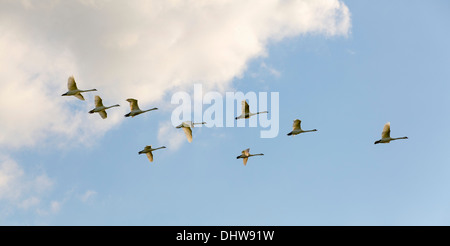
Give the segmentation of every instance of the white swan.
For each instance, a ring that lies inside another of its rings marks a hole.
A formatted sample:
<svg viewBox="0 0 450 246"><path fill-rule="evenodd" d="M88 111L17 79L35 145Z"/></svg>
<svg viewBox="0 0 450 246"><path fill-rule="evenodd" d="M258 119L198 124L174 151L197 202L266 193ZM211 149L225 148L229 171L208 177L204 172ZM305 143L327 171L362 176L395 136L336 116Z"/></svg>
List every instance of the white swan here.
<svg viewBox="0 0 450 246"><path fill-rule="evenodd" d="M250 112L248 102L247 104L246 100L244 100L240 103L242 103L242 108L241 106L242 111L240 116L234 118L237 120L238 119L243 119L243 118L247 119L254 115L265 113L268 113L268 111L259 112L255 113L252 113Z"/></svg>
<svg viewBox="0 0 450 246"><path fill-rule="evenodd" d="M84 90L79 90L77 87L75 80L73 76L70 76L68 79L68 91L65 93L61 95L64 96L74 96L81 100L85 100L81 93L84 92L97 91L96 89Z"/></svg>
<svg viewBox="0 0 450 246"><path fill-rule="evenodd" d="M175 127L178 128L182 128L185 133L186 136L189 143L193 142L192 141L192 129L190 129L194 127L194 125L205 124L207 123L205 122L198 123L194 123L191 121L186 121L184 122L183 122L179 125Z"/></svg>
<svg viewBox="0 0 450 246"><path fill-rule="evenodd" d="M126 114L125 117L133 117L146 112L154 110L156 110L159 108L154 108L146 110L141 110L138 106L137 100L132 98L126 99L130 104L130 109L131 109L130 113Z"/></svg>
<svg viewBox="0 0 450 246"><path fill-rule="evenodd" d="M391 141L401 139L408 139L408 137L404 136L406 137L392 138L390 136L390 122L387 122L384 126L382 133L381 139L374 142L374 144L385 143L389 143Z"/></svg>
<svg viewBox="0 0 450 246"><path fill-rule="evenodd" d="M293 129L290 133L286 134L289 136L293 135L297 135L301 133L317 131L317 129L307 130L302 130L301 127L301 120L297 119L295 121L294 119L293 125Z"/></svg>
<svg viewBox="0 0 450 246"><path fill-rule="evenodd" d="M102 102L102 99L99 97L101 96L96 95L95 98L95 108L88 112L91 114L95 113L99 113L99 114L103 119L107 118L106 108L107 109L114 107L118 107L121 105L117 104L112 106L105 107Z"/></svg>
<svg viewBox="0 0 450 246"><path fill-rule="evenodd" d="M164 146L158 148L152 149L151 145L147 146L143 149L144 150L138 152L138 154L146 154L150 162L153 162L153 156L152 151L154 151L160 149L167 148Z"/></svg>
<svg viewBox="0 0 450 246"><path fill-rule="evenodd" d="M242 158L243 160L243 164L246 165L249 157L256 156L265 155L261 153L259 154L251 154L249 153L250 149L249 148L247 149L242 151L242 154L236 157L237 159Z"/></svg>

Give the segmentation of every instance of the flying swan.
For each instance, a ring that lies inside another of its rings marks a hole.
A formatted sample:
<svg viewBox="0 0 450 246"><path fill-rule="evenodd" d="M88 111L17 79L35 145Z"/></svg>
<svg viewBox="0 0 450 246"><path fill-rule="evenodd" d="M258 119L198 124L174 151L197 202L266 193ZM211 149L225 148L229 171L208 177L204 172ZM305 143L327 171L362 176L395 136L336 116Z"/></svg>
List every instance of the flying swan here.
<svg viewBox="0 0 450 246"><path fill-rule="evenodd" d="M186 122L183 122L179 125L175 127L178 128L182 128L186 136L189 143L193 142L192 141L192 128L196 125L206 124L206 122L196 123L191 122L193 121L184 121Z"/></svg>
<svg viewBox="0 0 450 246"><path fill-rule="evenodd" d="M249 153L250 149L249 148L247 149L242 151L242 154L236 157L237 159L242 158L243 160L243 164L246 165L249 157L256 156L265 155L261 153L259 154L251 154Z"/></svg>
<svg viewBox="0 0 450 246"><path fill-rule="evenodd" d="M240 103L242 104L241 110L242 108L242 112L240 116L234 118L237 120L238 119L247 119L254 115L265 113L268 113L268 111L259 112L255 113L252 113L250 112L248 102L247 104L246 100L244 100Z"/></svg>
<svg viewBox="0 0 450 246"><path fill-rule="evenodd" d="M128 117L133 117L146 112L154 110L156 110L159 108L154 108L146 110L141 110L138 105L137 100L132 98L125 99L130 103L130 108L131 112L123 116Z"/></svg>
<svg viewBox="0 0 450 246"><path fill-rule="evenodd" d="M100 96L96 95L95 98L95 108L88 112L91 114L95 113L99 113L102 119L106 119L107 117L106 109L108 109L113 107L117 107L121 106L118 104L111 106L105 107L102 102L102 100Z"/></svg>
<svg viewBox="0 0 450 246"><path fill-rule="evenodd" d="M68 79L68 91L65 93L61 95L64 96L74 96L81 100L85 100L81 93L84 92L97 91L96 89L84 90L79 90L77 87L75 80L73 76L70 76Z"/></svg>
<svg viewBox="0 0 450 246"><path fill-rule="evenodd" d="M138 154L146 154L150 162L153 162L153 156L152 151L154 151L160 149L167 148L164 146L158 148L152 149L151 145L148 146L144 146L146 147L141 151L138 152Z"/></svg>
<svg viewBox="0 0 450 246"><path fill-rule="evenodd" d="M390 122L387 122L384 126L381 137L381 139L374 142L374 144L385 143L389 143L391 141L401 139L408 139L408 137L404 136L406 137L392 138L390 136Z"/></svg>
<svg viewBox="0 0 450 246"><path fill-rule="evenodd" d="M290 136L293 135L297 135L301 133L317 131L317 129L307 130L302 130L301 127L301 120L297 119L295 121L294 119L293 126L293 130L286 135Z"/></svg>

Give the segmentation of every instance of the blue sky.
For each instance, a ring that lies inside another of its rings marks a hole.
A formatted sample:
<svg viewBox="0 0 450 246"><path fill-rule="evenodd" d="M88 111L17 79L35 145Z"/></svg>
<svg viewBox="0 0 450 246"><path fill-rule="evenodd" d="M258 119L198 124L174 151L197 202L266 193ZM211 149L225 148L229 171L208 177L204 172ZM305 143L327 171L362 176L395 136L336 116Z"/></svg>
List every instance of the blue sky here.
<svg viewBox="0 0 450 246"><path fill-rule="evenodd" d="M58 35L57 49L44 49L47 53L31 53L31 59L54 55L58 57L50 67L29 66L16 51L10 70L3 70L2 89L10 87L13 75L33 74L42 79L48 78L53 82L37 87L56 97L39 102L61 104L65 106L26 120L43 126L23 137L12 128L1 138L0 199L0 225L448 225L450 221L449 168L448 146L450 118L447 113L450 70L450 32L446 26L450 21L450 4L446 1L348 1L341 1L349 10L351 21L347 35L339 32L328 34L320 30L307 31L294 29L298 20L290 17L260 36L264 50L250 41L238 49L248 55L216 61L240 65L231 70L214 70L223 76L190 72L208 66L199 58L209 59L207 51L203 53L195 38L192 47L183 47L171 52L192 55L192 70L183 70L176 66L164 66L160 73L180 72L180 78L154 77L163 81L167 78L183 81L175 84L176 91L181 88L192 89L193 79L204 80L205 86L224 86L226 91L280 92L279 135L275 138L264 139L259 137L260 128L194 128L194 142L188 144L181 131L172 130L166 135L158 134L170 121L171 111L170 98L174 90L163 87L162 83L141 82L136 98L143 98L147 92L152 96L144 99L141 108L159 107L161 109L132 118L123 119L123 113L128 110L127 98L134 95L113 78L125 78L128 73L118 69L108 69L101 61L109 47L89 56L89 42L77 46ZM65 90L67 77L73 74L66 68L73 68L79 87L97 87L107 105L120 103L120 109L108 111L108 119L102 121L98 115L89 115L85 109L93 107L93 100L87 97L86 102L60 96ZM7 30L8 18L0 18L1 50L7 52L5 45L24 33L14 30L30 28L27 22ZM153 164L137 153L146 145L161 146L178 140L176 147L155 151ZM408 140L375 145L386 122L391 122L391 137L409 136ZM106 64L114 67L122 55L127 62L142 61L140 56L131 57L125 48L109 56ZM318 128L317 132L287 137L295 118L301 119L303 129ZM232 7L250 32L259 33L258 25L246 25L247 16L241 5ZM251 157L245 167L236 157L245 148L265 156ZM52 35L27 34L44 48L49 46ZM108 16L122 15L99 2L99 6L90 7ZM111 83L87 82L99 79L100 75L110 76ZM60 130L59 125L71 124L76 134ZM109 72L97 75L91 66L97 64ZM204 33L194 32L203 38L213 36L205 26ZM133 73L147 70L133 65L128 69ZM227 14L219 21L211 24L223 24L231 17ZM121 88L125 95L116 95L111 87ZM49 31L49 21L39 26L44 31ZM288 33L277 37L280 29L286 26ZM141 48L146 40L144 35L136 44ZM31 97L17 103L31 104ZM83 63L77 51L87 55ZM147 35L165 35L162 30ZM124 45L133 45L134 35ZM60 55L59 50L68 50L68 55ZM127 85L140 78L137 74ZM49 10L38 7L36 12ZM13 6L19 13L21 7ZM80 7L77 11L89 11Z"/></svg>

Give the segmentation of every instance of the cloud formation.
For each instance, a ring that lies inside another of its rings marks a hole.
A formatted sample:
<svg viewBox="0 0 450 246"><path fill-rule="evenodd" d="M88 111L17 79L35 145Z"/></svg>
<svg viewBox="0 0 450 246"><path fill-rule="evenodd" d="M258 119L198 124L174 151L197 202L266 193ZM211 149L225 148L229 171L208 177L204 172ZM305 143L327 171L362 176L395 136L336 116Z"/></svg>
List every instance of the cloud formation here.
<svg viewBox="0 0 450 246"><path fill-rule="evenodd" d="M190 88L193 83L201 82L205 88L226 89L234 77L242 75L250 59L265 55L267 43L279 41L284 38L308 33L328 36L347 35L350 29L350 14L345 4L338 0L290 1L273 0L265 1L200 1L196 0L148 1L135 0L124 2L101 0L67 0L18 1L8 0L0 4L0 108L0 114L8 116L0 124L0 146L11 148L36 145L37 141L52 139L55 135L66 141L72 140L83 141L89 136L100 135L120 122L127 107L123 107L110 113L107 121L102 121L86 113L93 105L93 93L86 96L87 102L82 102L75 98L63 98L59 96L66 91L67 76L74 75L80 87L97 88L104 101L126 105L125 99L129 97L137 98L142 106L160 101L166 93L176 89Z"/></svg>
<svg viewBox="0 0 450 246"><path fill-rule="evenodd" d="M50 190L53 186L53 181L45 174L35 175L27 173L16 161L7 156L0 156L0 202L5 201L18 207L25 209L39 205L40 201L39 197Z"/></svg>
<svg viewBox="0 0 450 246"><path fill-rule="evenodd" d="M80 196L80 200L85 203L89 201L91 198L92 200L94 196L97 195L97 192L93 190L87 190L85 193Z"/></svg>
<svg viewBox="0 0 450 246"><path fill-rule="evenodd" d="M155 1L141 0L121 1L99 0L42 0L38 1L22 0L5 0L0 2L0 116L0 202L6 201L16 207L25 210L34 208L42 215L59 212L63 203L54 200L50 203L41 201L43 194L49 191L54 182L44 174L36 175L26 171L11 158L13 151L20 149L48 145L53 149L75 143L88 144L124 120L123 116L129 109L125 99L130 97L138 99L141 109L156 106L162 109L174 108L162 105L162 99L172 91L191 90L193 83L202 83L204 91L211 89L222 91L230 87L233 79L242 76L250 60L266 56L266 47L285 38L306 34L315 34L327 36L348 35L351 25L349 9L339 0L301 0L233 1L179 0ZM186 140L183 132L176 131L167 120L161 120L158 136L159 144L178 149ZM67 78L72 74L75 78L79 88L97 88L97 92L85 94L86 101L81 101L73 97L60 97L67 89ZM87 113L94 105L94 95L100 95L105 105L121 104L119 108L109 111L107 120ZM87 191L80 199L87 201L96 195L96 191ZM279 76L279 71L266 67L275 76Z"/></svg>

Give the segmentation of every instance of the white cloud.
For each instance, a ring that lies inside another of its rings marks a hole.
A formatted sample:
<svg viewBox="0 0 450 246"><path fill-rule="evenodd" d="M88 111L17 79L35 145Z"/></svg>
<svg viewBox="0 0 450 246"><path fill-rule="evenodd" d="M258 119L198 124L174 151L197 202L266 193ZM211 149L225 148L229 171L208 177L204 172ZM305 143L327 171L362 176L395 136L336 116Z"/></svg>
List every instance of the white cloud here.
<svg viewBox="0 0 450 246"><path fill-rule="evenodd" d="M46 174L34 175L27 173L12 159L6 156L0 156L0 201L7 201L19 207L26 208L39 204L39 199L38 197L47 192L53 187L53 181L48 178Z"/></svg>
<svg viewBox="0 0 450 246"><path fill-rule="evenodd" d="M33 197L35 196L31 197L30 197L24 200L18 204L18 207L26 210L27 209L31 207L35 207L39 205L41 201L38 197Z"/></svg>
<svg viewBox="0 0 450 246"><path fill-rule="evenodd" d="M267 67L265 67L270 73L271 74L276 77L280 77L281 75L281 73L277 70L274 68L265 66Z"/></svg>
<svg viewBox="0 0 450 246"><path fill-rule="evenodd" d="M5 199L14 200L20 197L22 189L21 185L20 180L23 175L23 171L17 164L17 163L10 159L3 158L3 159L0 163L0 199Z"/></svg>
<svg viewBox="0 0 450 246"><path fill-rule="evenodd" d="M232 1L176 0L158 1L136 0L126 1L92 0L42 0L38 1L22 0L5 0L0 2L0 115L0 147L4 153L21 148L47 144L56 147L76 143L89 144L126 118L122 117L129 108L125 98L132 97L138 99L141 108L157 106L161 109L169 108L161 101L169 91L190 90L193 83L202 83L204 91L211 89L222 90L230 88L232 79L243 75L251 59L266 56L266 45L293 36L307 34L317 34L326 36L347 35L351 26L349 9L340 0L266 0ZM27 172L16 162L8 156L0 156L0 201L6 201L23 209L35 208L41 215L59 212L64 201L43 202L41 197L53 187L53 181L44 174L36 175ZM158 136L158 141L174 151L187 141L183 131L174 128L170 121L161 121ZM85 94L85 103L73 97L60 97L66 91L67 78L73 74L80 88L97 88L98 92ZM97 115L91 115L87 113L93 106L93 97L97 94L103 97L104 104L112 105L118 103L121 107L108 110L108 119L103 120ZM97 193L89 190L80 198L86 202ZM278 76L278 70L265 66L274 76Z"/></svg>
<svg viewBox="0 0 450 246"><path fill-rule="evenodd" d="M52 201L50 205L50 210L52 213L56 213L60 211L61 207L61 203L57 201Z"/></svg>
<svg viewBox="0 0 450 246"><path fill-rule="evenodd" d="M350 27L350 15L346 5L337 0L293 1L272 0L264 1L183 1L179 0L157 1L136 0L124 2L103 0L33 1L18 1L8 0L0 2L0 104L0 114L5 116L0 123L0 147L11 148L33 146L39 141L52 139L58 144L69 141L88 143L92 137L99 136L121 121L128 105L124 100L129 97L137 98L142 106L156 103L162 99L165 93L173 89L190 88L193 82L202 82L204 88L226 89L233 78L241 76L250 60L256 57L265 56L268 43L292 36L310 33L328 36L348 34ZM74 98L64 98L59 96L66 91L66 82L69 75L74 75L80 87L87 88L95 87L104 100L113 104L118 103L123 106L110 113L107 121L86 113L93 105L93 93L86 95L87 103Z"/></svg>
<svg viewBox="0 0 450 246"><path fill-rule="evenodd" d="M268 65L264 62L263 61L260 65L260 68L269 72L272 76L277 77L277 78L281 76L281 75L280 71L279 71L272 67Z"/></svg>
<svg viewBox="0 0 450 246"><path fill-rule="evenodd" d="M41 216L49 216L55 214L56 214L60 211L62 206L62 202L54 200L48 204L48 207L40 207L36 209L36 213Z"/></svg>
<svg viewBox="0 0 450 246"><path fill-rule="evenodd" d="M97 194L97 192L93 190L87 190L85 193L80 196L81 201L86 202L88 201Z"/></svg>

